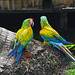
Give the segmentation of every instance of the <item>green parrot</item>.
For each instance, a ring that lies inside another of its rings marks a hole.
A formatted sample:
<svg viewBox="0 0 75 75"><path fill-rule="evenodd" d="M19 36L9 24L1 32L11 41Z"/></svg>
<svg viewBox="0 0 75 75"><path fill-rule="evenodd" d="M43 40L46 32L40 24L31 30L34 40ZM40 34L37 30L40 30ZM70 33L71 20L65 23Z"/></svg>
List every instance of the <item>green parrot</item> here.
<svg viewBox="0 0 75 75"><path fill-rule="evenodd" d="M17 52L18 54L18 55L16 59L17 63L20 58L22 53L22 52L24 48L27 50L29 45L29 43L33 38L33 31L31 25L35 25L34 24L33 18L27 18L29 19L25 19L22 24L21 29L18 30L16 34L14 45L13 51L8 54L8 56L14 55L14 58Z"/></svg>
<svg viewBox="0 0 75 75"><path fill-rule="evenodd" d="M61 36L60 36L58 32L51 27L48 21L46 16L41 16L40 20L41 18L41 27L40 34L44 41L43 43L44 47L46 44L50 45L51 44L56 47L56 48L60 50L68 56L71 60L75 62L75 58L73 57L71 52L66 48L64 44L74 44L72 43L67 41Z"/></svg>

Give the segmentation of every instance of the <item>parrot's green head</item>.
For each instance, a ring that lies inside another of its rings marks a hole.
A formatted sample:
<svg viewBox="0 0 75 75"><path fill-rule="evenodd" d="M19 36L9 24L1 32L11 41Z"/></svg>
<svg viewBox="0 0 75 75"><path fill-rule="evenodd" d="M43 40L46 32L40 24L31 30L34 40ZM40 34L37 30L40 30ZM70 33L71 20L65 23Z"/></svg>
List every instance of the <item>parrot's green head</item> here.
<svg viewBox="0 0 75 75"><path fill-rule="evenodd" d="M20 28L27 28L31 26L34 26L34 21L33 20L35 19L31 18L27 18L29 19L25 19L22 24L22 27Z"/></svg>
<svg viewBox="0 0 75 75"><path fill-rule="evenodd" d="M41 26L42 30L45 26L47 26L51 27L49 24L46 16L41 16L40 20L41 18Z"/></svg>

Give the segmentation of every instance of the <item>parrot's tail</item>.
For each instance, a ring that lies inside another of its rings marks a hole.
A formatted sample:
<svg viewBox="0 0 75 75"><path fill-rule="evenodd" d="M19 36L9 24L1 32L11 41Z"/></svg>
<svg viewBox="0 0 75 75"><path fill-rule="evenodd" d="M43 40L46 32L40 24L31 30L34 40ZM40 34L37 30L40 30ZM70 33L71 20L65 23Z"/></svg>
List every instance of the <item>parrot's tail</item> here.
<svg viewBox="0 0 75 75"><path fill-rule="evenodd" d="M60 45L55 45L56 49L57 48L67 55L71 60L75 62L75 58L73 57L71 52L65 47L59 46Z"/></svg>
<svg viewBox="0 0 75 75"><path fill-rule="evenodd" d="M19 54L18 52L18 55L16 59L17 63L20 58L22 53L22 50ZM14 54L14 58L16 54L15 50L14 50L7 55L10 56Z"/></svg>
<svg viewBox="0 0 75 75"><path fill-rule="evenodd" d="M22 53L22 51L25 46L26 45L19 45L19 46L18 48L18 44L13 51L8 54L8 56L14 55L15 58L17 52L18 54L18 55L16 59L17 63L20 58Z"/></svg>

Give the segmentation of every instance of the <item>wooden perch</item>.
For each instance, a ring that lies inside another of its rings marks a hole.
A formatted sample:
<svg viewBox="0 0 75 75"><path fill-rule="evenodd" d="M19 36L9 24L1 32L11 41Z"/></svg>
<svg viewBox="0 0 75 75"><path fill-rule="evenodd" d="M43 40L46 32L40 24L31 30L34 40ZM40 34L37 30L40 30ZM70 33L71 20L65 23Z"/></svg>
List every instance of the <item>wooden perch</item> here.
<svg viewBox="0 0 75 75"><path fill-rule="evenodd" d="M45 75L49 75L58 74L62 73L63 75L63 69L67 64L68 66L69 60L66 56L67 55L65 55L60 51L55 48L54 48L50 46L43 47L42 44L43 43L39 41L34 39L30 42L28 50L33 54L33 57L31 58L26 58L25 55L25 50L23 50L22 56L20 60L18 61L20 62L15 62L15 58L13 56L9 57L6 56L10 53L9 52L13 51L12 50L12 48L16 33L15 33L4 28L0 27L0 71L2 75L11 74L22 75L20 74L25 75L23 74L28 75L28 74L31 75L43 75L41 74Z"/></svg>

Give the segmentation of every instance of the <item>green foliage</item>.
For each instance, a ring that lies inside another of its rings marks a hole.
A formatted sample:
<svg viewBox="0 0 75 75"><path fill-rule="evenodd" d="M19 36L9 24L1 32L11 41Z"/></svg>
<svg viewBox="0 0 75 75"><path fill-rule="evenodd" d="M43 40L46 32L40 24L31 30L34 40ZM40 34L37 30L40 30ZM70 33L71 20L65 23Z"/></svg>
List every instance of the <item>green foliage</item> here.
<svg viewBox="0 0 75 75"><path fill-rule="evenodd" d="M75 75L75 69L72 70L71 68L70 70L65 72L66 74L71 75Z"/></svg>
<svg viewBox="0 0 75 75"><path fill-rule="evenodd" d="M75 75L75 62L70 62L68 69L70 70L66 70L65 73L69 75Z"/></svg>
<svg viewBox="0 0 75 75"><path fill-rule="evenodd" d="M69 49L75 50L75 44L71 45L64 45Z"/></svg>
<svg viewBox="0 0 75 75"><path fill-rule="evenodd" d="M75 50L75 48L72 49Z"/></svg>

